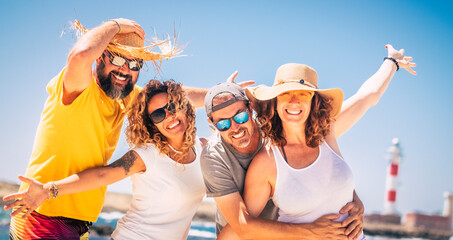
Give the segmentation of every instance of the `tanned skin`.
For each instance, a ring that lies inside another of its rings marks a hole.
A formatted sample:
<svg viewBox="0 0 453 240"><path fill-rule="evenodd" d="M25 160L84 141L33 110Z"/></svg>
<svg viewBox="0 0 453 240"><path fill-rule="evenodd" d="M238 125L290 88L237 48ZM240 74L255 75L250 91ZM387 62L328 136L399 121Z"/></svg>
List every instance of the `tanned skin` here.
<svg viewBox="0 0 453 240"><path fill-rule="evenodd" d="M131 149L130 151L129 151L119 159L111 164L110 164L107 166L113 168L122 167L124 170L127 177L130 171L130 170L134 163L137 158L137 157Z"/></svg>

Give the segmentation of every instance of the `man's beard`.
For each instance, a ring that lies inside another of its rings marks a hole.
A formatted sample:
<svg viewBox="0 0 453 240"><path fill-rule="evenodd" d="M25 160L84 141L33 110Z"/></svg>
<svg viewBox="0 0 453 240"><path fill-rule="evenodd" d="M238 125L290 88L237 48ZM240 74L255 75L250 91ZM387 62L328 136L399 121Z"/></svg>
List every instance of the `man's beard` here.
<svg viewBox="0 0 453 240"><path fill-rule="evenodd" d="M101 88L109 98L116 100L122 99L128 96L132 91L134 87L135 83L132 82L132 76L130 75L124 75L117 71L112 71L106 75L104 73L105 65L102 61L98 66L96 71L98 80L99 80L100 86ZM125 86L121 87L115 86L112 74L113 73L122 77L125 77L127 82Z"/></svg>
<svg viewBox="0 0 453 240"><path fill-rule="evenodd" d="M249 132L247 128L243 127L241 127L241 128L234 132L230 132L229 135L230 139L233 139L232 136L235 135L240 132L242 131L246 132L243 134L248 134L248 138L247 139L243 139L239 141L235 141L237 142L235 144L231 144L236 148L245 148L249 146L251 142L252 136Z"/></svg>

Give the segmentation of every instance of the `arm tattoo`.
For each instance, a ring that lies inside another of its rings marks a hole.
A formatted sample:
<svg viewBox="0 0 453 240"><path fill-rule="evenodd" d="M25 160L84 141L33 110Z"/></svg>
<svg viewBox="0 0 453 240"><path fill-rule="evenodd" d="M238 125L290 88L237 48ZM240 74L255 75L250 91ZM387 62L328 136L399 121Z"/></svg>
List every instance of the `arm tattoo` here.
<svg viewBox="0 0 453 240"><path fill-rule="evenodd" d="M130 169L133 165L137 157L135 155L132 150L130 151L129 151L119 159L109 165L109 167L116 168L116 167L120 167L124 168L126 176L129 173Z"/></svg>

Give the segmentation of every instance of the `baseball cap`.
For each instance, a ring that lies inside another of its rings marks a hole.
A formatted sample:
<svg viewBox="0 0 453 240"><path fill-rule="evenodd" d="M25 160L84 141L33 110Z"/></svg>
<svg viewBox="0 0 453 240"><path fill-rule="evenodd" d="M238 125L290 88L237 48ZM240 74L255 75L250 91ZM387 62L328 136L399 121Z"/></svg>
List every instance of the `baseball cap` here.
<svg viewBox="0 0 453 240"><path fill-rule="evenodd" d="M209 118L211 118L211 113L224 108L239 101L249 101L245 94L244 90L238 85L234 83L220 83L210 89L207 93L205 97L205 106L206 112ZM227 93L231 94L234 97L213 107L213 100L217 95Z"/></svg>

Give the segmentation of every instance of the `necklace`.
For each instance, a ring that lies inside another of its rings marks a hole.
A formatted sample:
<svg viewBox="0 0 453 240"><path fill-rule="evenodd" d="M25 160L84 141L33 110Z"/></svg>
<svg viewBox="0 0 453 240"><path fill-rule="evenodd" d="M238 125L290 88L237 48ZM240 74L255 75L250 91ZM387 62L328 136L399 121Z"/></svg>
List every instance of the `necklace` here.
<svg viewBox="0 0 453 240"><path fill-rule="evenodd" d="M174 152L179 154L183 152L178 150L177 150L174 148L168 143L168 145Z"/></svg>

